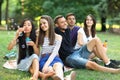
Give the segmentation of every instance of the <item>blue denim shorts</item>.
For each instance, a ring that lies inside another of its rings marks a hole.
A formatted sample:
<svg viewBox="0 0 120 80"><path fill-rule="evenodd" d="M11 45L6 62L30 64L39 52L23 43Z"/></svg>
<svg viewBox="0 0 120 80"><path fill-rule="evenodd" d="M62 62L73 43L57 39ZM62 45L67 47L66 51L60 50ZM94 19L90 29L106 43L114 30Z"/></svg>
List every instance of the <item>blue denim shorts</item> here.
<svg viewBox="0 0 120 80"><path fill-rule="evenodd" d="M85 45L83 46L79 49L76 50L70 55L66 58L66 64L71 67L76 68L85 68L86 64L88 61L89 55L90 57L91 52L88 51L87 46L88 45Z"/></svg>
<svg viewBox="0 0 120 80"><path fill-rule="evenodd" d="M47 54L45 56L40 58L39 65L39 69L41 72L44 65L50 56L51 55ZM54 64L58 62L62 64L63 66L63 63L61 59L60 60L59 56L56 56L50 64L51 65L48 65L53 67Z"/></svg>

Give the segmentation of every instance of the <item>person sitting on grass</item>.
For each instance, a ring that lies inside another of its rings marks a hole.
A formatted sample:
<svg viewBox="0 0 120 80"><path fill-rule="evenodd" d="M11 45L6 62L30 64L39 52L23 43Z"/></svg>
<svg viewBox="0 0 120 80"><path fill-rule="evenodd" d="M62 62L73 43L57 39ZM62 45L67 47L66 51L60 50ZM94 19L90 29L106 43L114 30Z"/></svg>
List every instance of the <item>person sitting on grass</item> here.
<svg viewBox="0 0 120 80"><path fill-rule="evenodd" d="M78 31L78 37L77 40L78 38L76 45L74 49L78 49L82 46L86 44L93 39L97 37L98 38L96 35L96 21L93 15L90 14L86 16L88 17L85 18L84 24L84 28L80 28ZM90 53L89 59L91 60L95 57L96 57L95 53L96 55L98 53L96 49L97 48L95 48L92 53L91 55ZM120 62L117 60L110 59L110 60L114 65L119 66ZM104 53L108 52L107 51L107 47L103 44L103 47L102 45ZM107 66L106 64L105 66Z"/></svg>
<svg viewBox="0 0 120 80"><path fill-rule="evenodd" d="M8 50L11 50L17 43L18 47L18 52L17 65L17 69L23 71L30 71L30 72L32 75L31 80L38 80L38 77L44 77L53 75L53 73L51 74L52 73L47 74L41 73L39 70L39 59L38 54L39 56L39 50L38 52L37 47L35 43L36 42L36 38L35 27L33 24L32 20L31 20L27 18L26 20L25 18L21 24L20 28L18 28L17 32L16 30L16 34L15 36L9 44L8 46Z"/></svg>
<svg viewBox="0 0 120 80"><path fill-rule="evenodd" d="M68 28L70 28L70 37L72 45L72 47L74 47L76 43L77 39L78 32L77 34L77 32L80 28L80 27L76 25L76 17L74 13L70 13L66 14L66 20L68 24Z"/></svg>
<svg viewBox="0 0 120 80"><path fill-rule="evenodd" d="M54 24L53 20L50 16L46 15L42 15L44 16L41 16L39 28L39 32L37 44L38 46L38 51L40 48L40 56L41 54L39 63L40 71L41 71L45 74L50 72L52 71L56 73L52 76L50 77L54 79L52 80L64 80L63 66L64 66L62 61L59 57L59 56L58 52L61 45L62 37L54 32ZM73 79L75 80L74 72L70 72L72 73L68 76L70 77L66 77L65 80L73 80ZM48 77L47 77L45 78L43 79L46 80L47 80Z"/></svg>
<svg viewBox="0 0 120 80"><path fill-rule="evenodd" d="M70 67L75 68L84 68L100 71L105 72L116 73L120 73L120 69L116 69L114 68L119 68L111 62L110 61L106 54L103 50L103 46L99 39L97 38L95 38L91 40L85 45L78 49L74 50L71 45L70 36L70 31L68 27L67 28L67 23L65 18L63 17L65 16L59 15L55 17L54 22L57 27L55 28L55 32L60 35L61 35L63 39L62 40L61 46L59 50L59 55L62 60L63 60L64 64ZM88 59L91 53L91 51L92 53L95 47L97 49L95 50L99 53L95 53L96 56L103 60L106 66L105 67L98 64L92 61L91 61Z"/></svg>

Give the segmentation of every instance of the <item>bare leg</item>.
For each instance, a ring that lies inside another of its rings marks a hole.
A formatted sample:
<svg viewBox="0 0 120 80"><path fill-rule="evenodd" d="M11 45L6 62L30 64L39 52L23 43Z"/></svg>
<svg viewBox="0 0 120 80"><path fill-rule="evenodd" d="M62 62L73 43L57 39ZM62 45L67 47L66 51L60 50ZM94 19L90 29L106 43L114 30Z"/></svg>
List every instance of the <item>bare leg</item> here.
<svg viewBox="0 0 120 80"><path fill-rule="evenodd" d="M95 47L97 52L95 53L94 53L97 57L101 58L104 62L104 63L108 63L110 61L105 52L103 49L103 46L99 39L96 38L92 39L89 43L88 41L87 48L90 52L93 52Z"/></svg>
<svg viewBox="0 0 120 80"><path fill-rule="evenodd" d="M89 55L89 60L90 60L96 57L94 53L91 53L90 57Z"/></svg>
<svg viewBox="0 0 120 80"><path fill-rule="evenodd" d="M43 79L41 80L47 80L47 78L52 76L56 73L53 72L50 72L46 74L45 74L41 72L39 72L39 77Z"/></svg>
<svg viewBox="0 0 120 80"><path fill-rule="evenodd" d="M68 75L63 79L66 80L75 80L76 78L76 72L75 71L71 71L70 75Z"/></svg>
<svg viewBox="0 0 120 80"><path fill-rule="evenodd" d="M99 56L100 59L100 55L98 54L97 53L99 52L95 49L97 48L94 48L92 55L91 53L92 57L95 57L96 55L94 54L97 54L98 57ZM107 48L103 47L103 52L106 53L107 53Z"/></svg>
<svg viewBox="0 0 120 80"><path fill-rule="evenodd" d="M90 69L91 69L104 72L116 73L120 73L120 69L108 68L97 64L97 63L90 61L88 61L86 65L87 68Z"/></svg>
<svg viewBox="0 0 120 80"><path fill-rule="evenodd" d="M34 59L30 68L30 71L32 75L32 78L30 79L34 80L38 80L38 76L39 68L39 63L37 59Z"/></svg>
<svg viewBox="0 0 120 80"><path fill-rule="evenodd" d="M55 74L52 78L54 79L52 80L64 80L64 76L63 73L64 75L63 70L63 65L60 63L55 63L53 66L54 72L55 70Z"/></svg>

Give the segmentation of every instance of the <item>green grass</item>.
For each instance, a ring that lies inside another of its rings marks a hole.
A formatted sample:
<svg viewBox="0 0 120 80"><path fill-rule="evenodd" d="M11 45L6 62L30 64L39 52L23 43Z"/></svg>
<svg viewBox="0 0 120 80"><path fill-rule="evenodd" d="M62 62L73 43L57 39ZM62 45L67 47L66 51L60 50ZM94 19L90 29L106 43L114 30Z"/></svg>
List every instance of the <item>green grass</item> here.
<svg viewBox="0 0 120 80"><path fill-rule="evenodd" d="M9 70L2 67L2 65L7 61L4 59L3 58L7 52L10 52L7 50L7 46L8 44L11 40L15 34L15 32L11 31L7 32L9 31L0 31L0 80L29 80L31 75L29 74L31 73L25 72L24 72L16 70ZM119 80L119 78L120 74L114 74L101 72L89 70L83 69L75 69L75 70L77 73L77 79L75 80ZM108 51L107 53L110 58L115 59L120 59L120 35L116 35L111 33L105 32L107 33L99 33L101 32L97 33L98 37L100 37L102 41L106 40L107 38L108 42ZM66 74L65 72L65 75L70 73L71 72L67 72Z"/></svg>

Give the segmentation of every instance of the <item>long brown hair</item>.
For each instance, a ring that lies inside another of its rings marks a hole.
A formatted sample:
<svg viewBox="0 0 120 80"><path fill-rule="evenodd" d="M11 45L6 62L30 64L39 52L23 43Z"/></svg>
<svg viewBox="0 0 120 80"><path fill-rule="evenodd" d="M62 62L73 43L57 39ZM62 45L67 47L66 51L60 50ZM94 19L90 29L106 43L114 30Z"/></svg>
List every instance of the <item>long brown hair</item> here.
<svg viewBox="0 0 120 80"><path fill-rule="evenodd" d="M92 37L95 37L96 31L95 26L96 28L96 21L93 15L90 14L86 16L89 16L92 18L93 22L92 28L91 26ZM90 35L88 31L87 24L86 23L87 17L86 17L84 23L84 30L87 37L91 36Z"/></svg>
<svg viewBox="0 0 120 80"><path fill-rule="evenodd" d="M41 19L44 19L48 21L49 31L48 35L49 41L49 45L53 45L54 43L55 37L54 24L53 20L50 16L46 15L41 16ZM45 34L45 30L44 32L41 28L41 23L39 26L39 33L38 42L38 46L41 45L39 46L43 45Z"/></svg>

